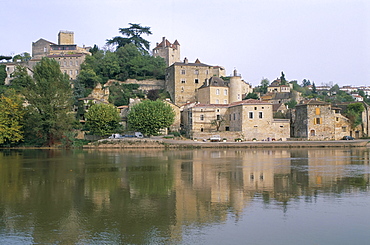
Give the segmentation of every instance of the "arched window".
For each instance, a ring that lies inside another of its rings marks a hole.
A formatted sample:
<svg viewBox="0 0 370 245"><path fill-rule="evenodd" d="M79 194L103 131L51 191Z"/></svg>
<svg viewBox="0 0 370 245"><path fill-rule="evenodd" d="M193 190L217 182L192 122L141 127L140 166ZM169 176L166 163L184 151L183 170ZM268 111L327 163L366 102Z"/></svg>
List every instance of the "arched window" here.
<svg viewBox="0 0 370 245"><path fill-rule="evenodd" d="M311 130L310 132L310 136L315 136L315 130Z"/></svg>

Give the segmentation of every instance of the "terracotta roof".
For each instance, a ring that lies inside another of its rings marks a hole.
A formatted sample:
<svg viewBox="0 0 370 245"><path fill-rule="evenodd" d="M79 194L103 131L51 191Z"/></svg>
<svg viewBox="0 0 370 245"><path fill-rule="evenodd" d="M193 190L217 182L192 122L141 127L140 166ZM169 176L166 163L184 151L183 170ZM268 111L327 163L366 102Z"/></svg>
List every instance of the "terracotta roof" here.
<svg viewBox="0 0 370 245"><path fill-rule="evenodd" d="M263 101L252 99L246 99L248 100L244 100L236 102L230 104L230 107L234 106L245 105L262 104L268 105L272 105L271 103Z"/></svg>
<svg viewBox="0 0 370 245"><path fill-rule="evenodd" d="M330 103L322 101L317 101L319 100L310 99L312 100L307 100L302 102L302 103L295 105L297 106L312 105L330 105Z"/></svg>

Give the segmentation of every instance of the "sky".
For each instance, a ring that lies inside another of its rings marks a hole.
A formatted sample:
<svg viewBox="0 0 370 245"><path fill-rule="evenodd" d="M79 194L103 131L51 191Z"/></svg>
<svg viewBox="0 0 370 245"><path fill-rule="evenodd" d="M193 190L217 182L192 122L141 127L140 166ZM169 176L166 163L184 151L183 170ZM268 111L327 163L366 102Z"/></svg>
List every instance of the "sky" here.
<svg viewBox="0 0 370 245"><path fill-rule="evenodd" d="M177 39L181 46L181 59L188 58L189 62L194 62L197 58L203 63L210 65L217 65L225 67L228 76L236 69L243 79L254 86L259 85L262 79L266 78L272 81L280 77L283 71L287 80L296 80L300 83L307 78L317 86L329 84L348 85L370 85L370 0L99 0L0 0L1 17L0 55L13 55L31 51L31 44L41 38L57 43L57 36L60 30L74 31L75 43L79 46L91 46L95 44L103 48L107 39L120 35L117 29L129 27L129 23L139 23L143 26L151 26L152 36L142 36L151 42L151 49L165 37L172 43Z"/></svg>

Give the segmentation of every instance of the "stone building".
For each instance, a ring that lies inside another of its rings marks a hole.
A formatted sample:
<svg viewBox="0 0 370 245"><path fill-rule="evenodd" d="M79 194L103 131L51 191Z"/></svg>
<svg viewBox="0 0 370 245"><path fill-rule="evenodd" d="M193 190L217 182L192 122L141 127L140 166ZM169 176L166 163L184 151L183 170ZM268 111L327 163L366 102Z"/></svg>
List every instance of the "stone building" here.
<svg viewBox="0 0 370 245"><path fill-rule="evenodd" d="M229 77L229 81L224 81L222 78L214 76L204 82L204 83L197 91L197 96L196 98L197 102L204 104L227 104L235 102L240 101L250 92L252 92L252 88L251 85L242 80L240 75L237 74L235 69L233 77Z"/></svg>
<svg viewBox="0 0 370 245"><path fill-rule="evenodd" d="M54 59L59 63L61 71L66 74L68 74L71 80L75 80L79 73L80 69L80 65L84 62L86 55L92 55L89 51L90 47L81 47L77 46L74 42L74 33L70 31L60 31L58 34L58 44L51 42L41 38L37 41L32 43L32 58L29 62L29 67L32 69L35 64L40 61L42 57L46 57Z"/></svg>
<svg viewBox="0 0 370 245"><path fill-rule="evenodd" d="M188 62L186 57L183 62L176 62L170 66L166 70L166 75L165 86L170 95L172 102L177 105L182 105L188 102L192 102L196 101L196 90L202 86L202 84L212 77L213 71L213 67L209 65L201 63L198 59L193 63Z"/></svg>
<svg viewBox="0 0 370 245"><path fill-rule="evenodd" d="M230 131L240 131L244 134L244 139L249 140L255 139L258 140L285 140L290 137L290 124L289 119L273 119L273 105L262 101L251 99L241 101L230 104L228 112L229 119L230 125Z"/></svg>
<svg viewBox="0 0 370 245"><path fill-rule="evenodd" d="M158 56L164 58L166 62L166 65L169 66L176 62L180 62L181 61L180 54L180 45L178 41L176 39L173 44L168 41L164 36L161 43L157 43L155 48L153 50L153 55L154 57Z"/></svg>
<svg viewBox="0 0 370 245"><path fill-rule="evenodd" d="M208 104L190 103L184 106L182 114L182 128L190 138L206 138L213 134L217 133L228 139L241 138L244 140L285 140L290 137L290 123L288 119L273 119L273 104L255 100L250 100L240 101L229 104ZM217 131L217 121L220 125Z"/></svg>
<svg viewBox="0 0 370 245"><path fill-rule="evenodd" d="M330 103L313 100L309 100L297 105L295 109L295 114L292 120L292 136L309 140L338 140L347 135L351 135L355 137L361 137L359 129L352 129L349 119L340 114L340 108L333 108Z"/></svg>

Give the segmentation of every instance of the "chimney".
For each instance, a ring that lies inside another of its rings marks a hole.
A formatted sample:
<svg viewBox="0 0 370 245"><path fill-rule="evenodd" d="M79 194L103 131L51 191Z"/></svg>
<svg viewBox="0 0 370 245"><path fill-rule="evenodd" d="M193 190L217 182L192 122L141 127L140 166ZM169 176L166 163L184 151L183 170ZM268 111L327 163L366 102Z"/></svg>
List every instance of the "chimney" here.
<svg viewBox="0 0 370 245"><path fill-rule="evenodd" d="M187 64L188 64L188 60L185 56L184 63Z"/></svg>
<svg viewBox="0 0 370 245"><path fill-rule="evenodd" d="M167 38L163 37L162 38L163 47L166 47L166 39Z"/></svg>

